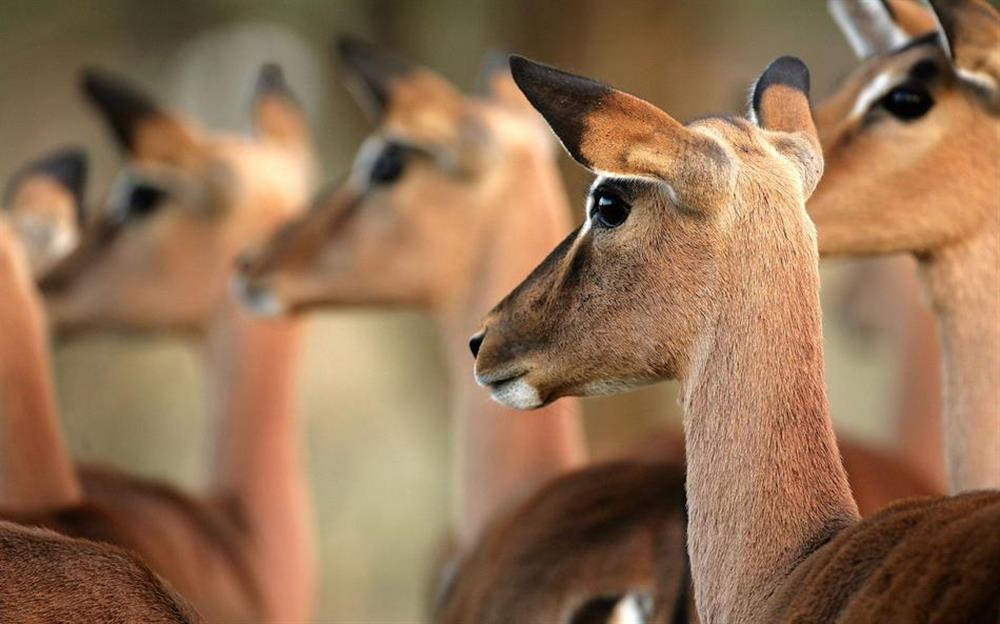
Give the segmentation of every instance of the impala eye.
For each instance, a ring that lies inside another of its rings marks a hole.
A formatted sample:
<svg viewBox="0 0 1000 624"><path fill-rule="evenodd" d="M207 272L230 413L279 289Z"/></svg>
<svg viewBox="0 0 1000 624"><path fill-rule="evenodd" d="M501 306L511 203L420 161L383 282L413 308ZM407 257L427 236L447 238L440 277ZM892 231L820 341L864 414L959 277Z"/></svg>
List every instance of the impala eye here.
<svg viewBox="0 0 1000 624"><path fill-rule="evenodd" d="M905 82L892 89L881 99L880 103L883 108L895 117L903 121L912 121L922 117L934 106L934 101L925 86L916 82Z"/></svg>
<svg viewBox="0 0 1000 624"><path fill-rule="evenodd" d="M603 227L609 228L615 228L623 224L629 216L631 206L615 192L599 188L592 194L592 206L590 212L590 217Z"/></svg>
<svg viewBox="0 0 1000 624"><path fill-rule="evenodd" d="M395 143L390 143L383 150L372 166L370 174L370 180L374 185L390 184L399 179L405 170L406 154L405 148Z"/></svg>
<svg viewBox="0 0 1000 624"><path fill-rule="evenodd" d="M167 196L167 191L159 187L145 183L136 183L128 192L120 209L123 217L127 219L140 219L152 214Z"/></svg>

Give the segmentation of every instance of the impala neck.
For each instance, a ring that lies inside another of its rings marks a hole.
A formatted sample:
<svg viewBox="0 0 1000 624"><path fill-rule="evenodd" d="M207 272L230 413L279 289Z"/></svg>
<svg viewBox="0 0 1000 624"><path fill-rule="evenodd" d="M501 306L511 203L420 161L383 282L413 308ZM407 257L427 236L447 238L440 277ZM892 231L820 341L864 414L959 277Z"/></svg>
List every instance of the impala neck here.
<svg viewBox="0 0 1000 624"><path fill-rule="evenodd" d="M578 401L567 398L528 414L496 404L475 382L468 339L478 328L488 310L525 278L570 229L566 199L551 155L541 154L525 157L513 175L516 179L497 182L505 189L496 200L496 216L479 238L482 250L460 294L436 313L445 339L453 398L452 438L453 450L453 526L461 547L471 546L491 517L525 497L545 481L584 464L586 453Z"/></svg>
<svg viewBox="0 0 1000 624"><path fill-rule="evenodd" d="M1000 233L995 224L975 238L941 250L922 266L926 285L938 320L944 369L944 422L949 478L952 491L959 492L987 488L1000 488L1000 354Z"/></svg>
<svg viewBox="0 0 1000 624"><path fill-rule="evenodd" d="M280 616L284 621L307 621L314 582L312 517L305 470L299 448L295 411L295 377L301 327L296 319L264 320L252 318L235 304L228 304L209 331L206 357L209 380L209 409L217 418L214 449L213 492L221 498L235 503L251 539L260 569L265 574L284 582L263 584L264 591L281 592L263 596L272 618Z"/></svg>
<svg viewBox="0 0 1000 624"><path fill-rule="evenodd" d="M34 511L70 505L80 500L82 492L58 419L43 309L30 275L26 258L21 256L12 237L5 241L4 232L0 231L0 273L0 423L0 506L9 510Z"/></svg>
<svg viewBox="0 0 1000 624"><path fill-rule="evenodd" d="M802 559L859 516L840 459L830 421L824 381L815 238L805 233L804 214L801 222L770 224L766 236L746 237L731 246L730 272L719 279L728 286L715 328L701 339L688 370L681 376L684 406L687 457L688 539L696 598L702 622L753 622L760 616L766 599ZM764 240L773 241L771 250L762 246Z"/></svg>

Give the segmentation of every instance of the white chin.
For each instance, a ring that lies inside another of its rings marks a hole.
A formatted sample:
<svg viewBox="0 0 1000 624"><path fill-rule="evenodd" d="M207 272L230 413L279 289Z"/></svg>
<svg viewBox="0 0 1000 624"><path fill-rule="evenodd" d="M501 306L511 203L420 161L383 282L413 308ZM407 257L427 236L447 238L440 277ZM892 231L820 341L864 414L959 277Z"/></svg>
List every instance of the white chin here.
<svg viewBox="0 0 1000 624"><path fill-rule="evenodd" d="M280 316L286 312L285 306L274 294L270 289L251 288L242 277L234 277L232 283L233 291L240 302L255 315L262 316Z"/></svg>
<svg viewBox="0 0 1000 624"><path fill-rule="evenodd" d="M491 396L493 400L505 406L515 409L528 410L540 407L543 404L537 389L519 377L518 379L501 383L491 387Z"/></svg>

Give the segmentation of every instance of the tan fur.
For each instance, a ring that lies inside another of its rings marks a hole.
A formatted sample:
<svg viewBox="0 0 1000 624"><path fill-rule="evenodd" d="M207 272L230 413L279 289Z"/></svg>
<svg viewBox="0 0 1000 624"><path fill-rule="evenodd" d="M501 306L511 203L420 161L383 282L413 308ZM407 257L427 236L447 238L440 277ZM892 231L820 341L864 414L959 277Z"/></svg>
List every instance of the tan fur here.
<svg viewBox="0 0 1000 624"><path fill-rule="evenodd" d="M362 148L351 179L319 199L311 212L285 227L241 264L240 278L250 306L260 296L289 311L353 304L411 305L429 312L440 325L452 378L454 415L455 464L453 526L461 548L473 545L487 519L525 497L549 478L580 465L586 456L578 409L573 401L551 407L541 423L523 419L479 394L468 371L468 347L465 340L489 305L525 275L567 227L567 204L550 147L550 139L535 131L540 122L500 100L466 97L428 69L415 69L392 82L386 108L375 131ZM407 156L400 179L377 187L368 183L372 146L391 140L422 151ZM467 137L474 134L478 144L470 144Z"/></svg>
<svg viewBox="0 0 1000 624"><path fill-rule="evenodd" d="M52 375L48 355L48 342L41 303L36 292L26 253L10 227L0 219L0 444L0 507L28 510L77 503L81 496L81 487L69 458L67 446L59 427Z"/></svg>
<svg viewBox="0 0 1000 624"><path fill-rule="evenodd" d="M146 622L152 624L193 624L202 621L201 617L166 583L130 553L108 545L65 537L44 529L28 528L3 522L0 526L0 622L7 624L40 624L54 622L69 624L115 624L129 622Z"/></svg>
<svg viewBox="0 0 1000 624"><path fill-rule="evenodd" d="M131 479L110 479L84 471L84 483L89 499L110 523L109 540L134 544L138 553L189 597L210 621L305 621L311 612L315 581L311 512L296 431L293 386L299 331L296 321L261 322L250 318L229 296L230 269L241 249L269 234L281 221L302 211L311 185L312 155L303 120L294 120L289 94L272 88L256 96L254 139L208 134L177 115L160 109L139 121L129 142L129 159L121 175L149 181L168 191L167 199L149 215L123 221L118 214L102 213L86 228L80 247L50 272L41 284L57 331L109 328L194 330L202 338L209 380L208 407L217 424L209 497L195 498Z"/></svg>
<svg viewBox="0 0 1000 624"><path fill-rule="evenodd" d="M522 622L526 624L577 623L605 621L585 619L585 614L604 603L604 616L625 593L637 593L649 598L653 607L646 624L675 624L698 621L694 613L685 544L684 476L682 464L618 462L591 466L551 481L514 511L496 518L470 553L460 560L452 583L441 600L436 620L446 624Z"/></svg>
<svg viewBox="0 0 1000 624"><path fill-rule="evenodd" d="M985 2L940 2L948 11L953 62L937 44L921 45L867 61L845 80L840 89L817 109L817 121L827 166L825 178L808 205L819 232L820 252L831 256L910 252L918 256L929 302L937 318L944 363L944 414L949 475L953 492L1000 485L1000 406L996 399L1000 374L1000 295L1000 192L1000 152L997 92L962 78L960 70L992 78L995 90L1000 78L996 41L1000 33L1000 18ZM877 76L888 72L900 76L885 87L886 91L920 61L933 63L940 73L930 88L935 104L923 118L903 123L876 109L852 116L858 95Z"/></svg>
<svg viewBox="0 0 1000 624"><path fill-rule="evenodd" d="M967 572L978 544L966 543L962 534L937 534L939 541L908 545L908 558L881 557L851 581L831 580L818 587L796 573L829 555L859 545L868 526L890 544L902 544L903 535L876 528L874 521L859 521L831 428L824 386L815 232L803 206L822 165L816 141L735 119L705 118L686 127L715 141L735 175L731 200L713 211L693 211L670 200L659 180L617 184L632 208L628 218L615 229L595 225L571 238L489 314L475 371L481 382L492 386L514 371L547 402L565 394L593 394L672 377L681 380L687 453L688 542L699 614L704 622L759 622L796 621L786 608L785 596L813 597L824 608L849 615L843 595L870 596L885 610L897 603L918 604L930 594L916 584L901 584L879 598L870 591L883 577L913 566L912 561L946 547L966 554L942 562L964 598L950 614L959 622L975 617L983 603L993 608L998 599L985 574ZM534 65L532 79L521 85L529 95L554 91L554 97L533 100L547 116L560 116L559 100L586 96L587 81ZM772 65L757 84L787 92L781 109L798 109L802 121L809 106L803 93L779 85L805 82L801 62L782 59ZM615 140L588 165L617 174L612 162L620 161L621 141ZM930 524L944 520L951 502L921 512ZM984 510L1000 501L1000 493L977 498L970 508ZM757 119L773 119L771 98L761 96ZM985 512L973 521L980 532L995 529L995 521ZM665 114L646 103L649 113L637 126L643 128ZM796 135L811 135L811 123L794 129ZM561 128L593 127L563 119ZM596 106L615 106L619 99L603 98ZM918 622L932 613L917 606ZM986 560L996 561L994 540Z"/></svg>

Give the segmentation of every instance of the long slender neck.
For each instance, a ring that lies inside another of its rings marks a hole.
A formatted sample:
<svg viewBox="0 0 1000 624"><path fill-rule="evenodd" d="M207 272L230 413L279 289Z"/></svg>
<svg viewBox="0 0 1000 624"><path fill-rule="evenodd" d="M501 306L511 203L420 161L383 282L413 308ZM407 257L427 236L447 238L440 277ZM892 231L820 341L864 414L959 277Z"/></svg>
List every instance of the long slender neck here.
<svg viewBox="0 0 1000 624"><path fill-rule="evenodd" d="M461 547L472 545L486 523L501 509L509 507L547 480L583 464L587 458L578 400L564 399L529 414L498 405L473 381L473 360L466 343L487 312L531 271L570 229L566 198L550 155L532 155L523 160L514 180L504 184L508 192L500 193L497 202L502 208L481 238L483 252L459 297L437 314L445 340L453 394L452 438L453 442L453 524Z"/></svg>
<svg viewBox="0 0 1000 624"><path fill-rule="evenodd" d="M313 522L305 472L299 446L295 414L294 385L301 327L296 319L264 320L251 318L235 304L228 304L209 332L206 354L210 413L217 419L214 449L213 494L236 503L246 525L261 575L282 581L261 584L270 619L279 618L283 621L305 621L309 618L314 585Z"/></svg>
<svg viewBox="0 0 1000 624"><path fill-rule="evenodd" d="M960 492L985 488L1000 488L1000 323L1000 234L995 224L975 238L942 250L923 266L925 280L938 321L944 369L944 423L947 461L952 492Z"/></svg>
<svg viewBox="0 0 1000 624"><path fill-rule="evenodd" d="M824 382L815 241L806 235L804 223L766 224L767 237L748 237L730 246L732 257L722 259L731 270L719 278L727 285L715 329L703 337L696 354L682 379L687 457L688 536L696 598L702 622L752 622L759 618L768 597L801 559L858 516L831 428ZM751 223L739 226L749 231ZM762 241L773 241L769 249Z"/></svg>
<svg viewBox="0 0 1000 624"><path fill-rule="evenodd" d="M0 297L0 446L0 506L11 510L32 511L72 504L80 501L82 493L68 449L59 426L43 310L28 270L26 258L22 257L10 233L0 233Z"/></svg>
<svg viewBox="0 0 1000 624"><path fill-rule="evenodd" d="M896 402L894 426L897 451L903 460L926 479L937 491L944 492L948 489L944 446L942 442L943 424L942 419L943 391L941 375L941 355L934 317L923 303L920 286L912 267L908 265L891 276L902 286L894 336L898 362L894 391Z"/></svg>

